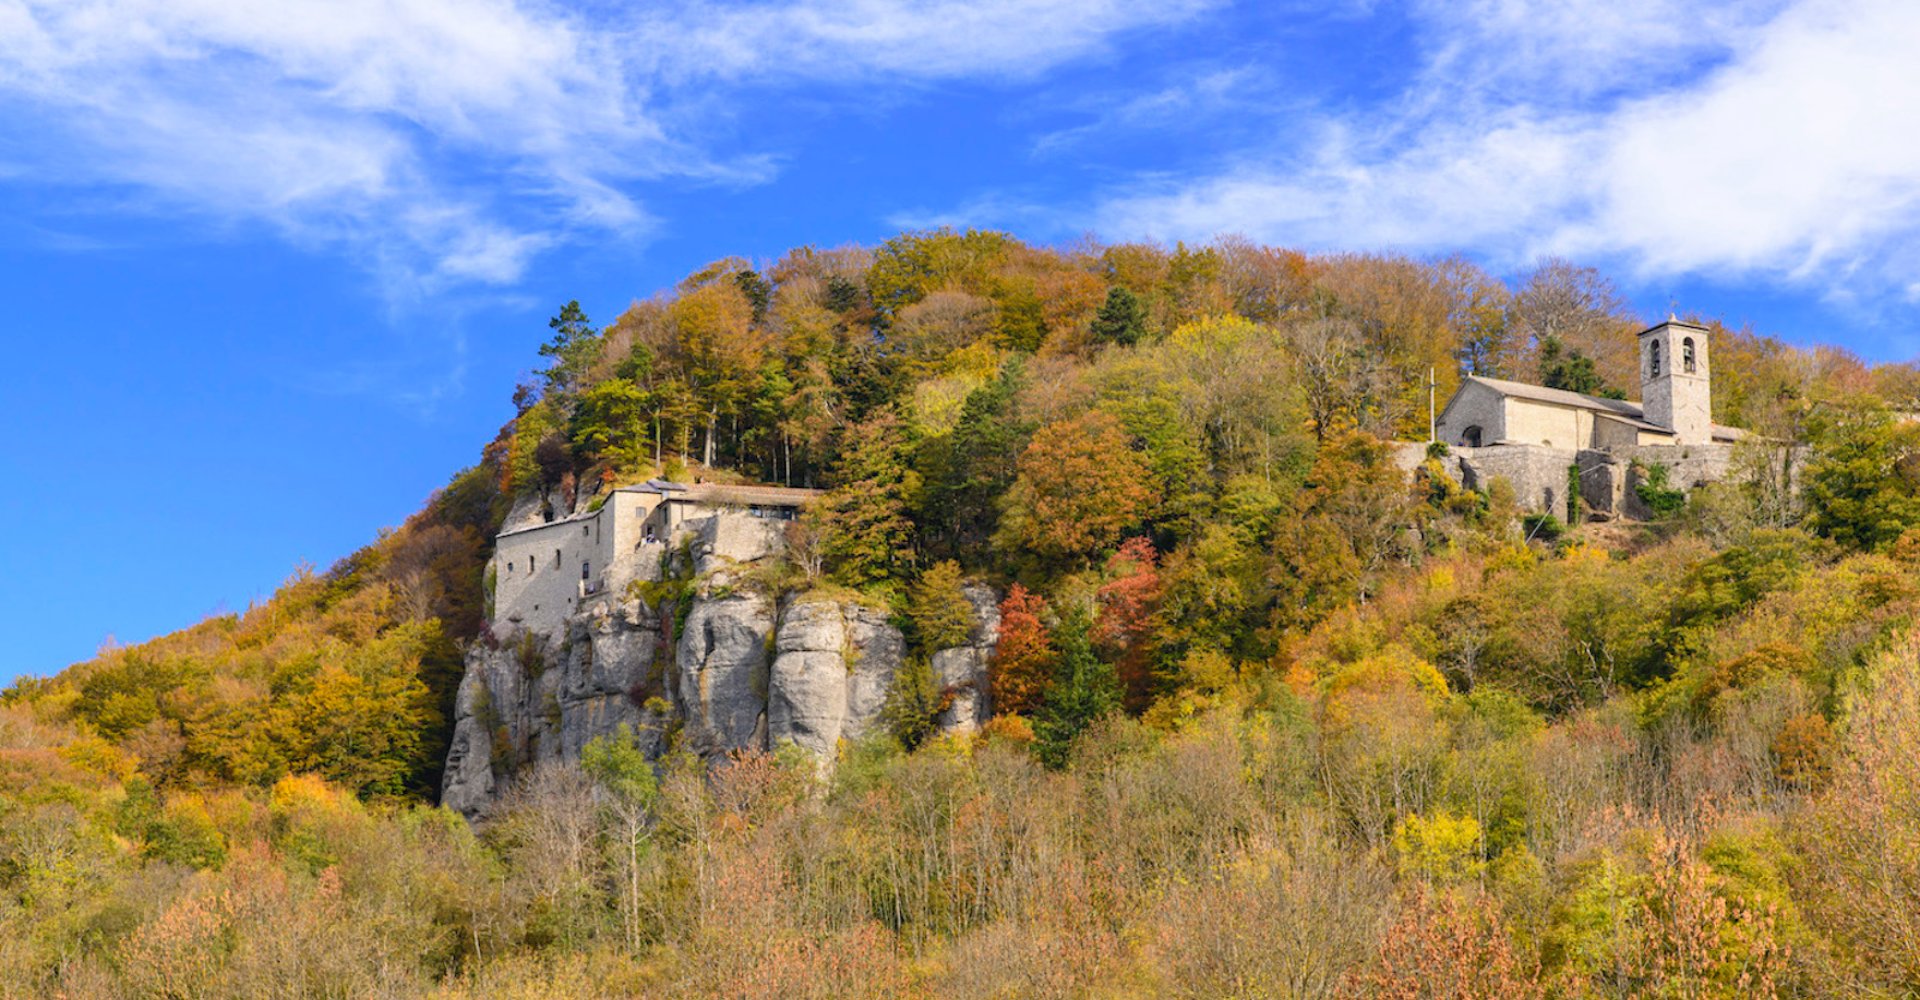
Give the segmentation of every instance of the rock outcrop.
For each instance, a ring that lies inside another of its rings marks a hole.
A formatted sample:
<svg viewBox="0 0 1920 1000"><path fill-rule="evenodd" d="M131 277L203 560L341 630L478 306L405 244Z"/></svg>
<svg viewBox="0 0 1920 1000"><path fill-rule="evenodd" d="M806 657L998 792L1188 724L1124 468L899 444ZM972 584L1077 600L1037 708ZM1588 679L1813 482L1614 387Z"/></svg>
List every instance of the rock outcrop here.
<svg viewBox="0 0 1920 1000"><path fill-rule="evenodd" d="M838 595L803 593L780 600L754 582L753 565L782 554L777 524L733 514L697 527L680 572L692 573L680 594L653 605L635 595L606 594L583 602L556 636L511 628L471 647L456 703L456 722L445 773L442 803L470 817L483 815L521 768L576 761L587 742L628 726L651 757L676 746L709 758L794 744L830 766L843 740L859 740L878 729L889 692L906 654L904 638L886 612ZM944 732L971 732L987 717L986 665L998 632L997 596L988 588L973 585L965 591L977 618L966 644L931 654L937 681L953 698L937 723Z"/></svg>
<svg viewBox="0 0 1920 1000"><path fill-rule="evenodd" d="M904 653L904 637L887 620L886 613L855 602L824 600L804 595L790 603L782 616L776 641L768 701L770 746L790 742L830 761L842 739L858 740L879 726L881 712Z"/></svg>
<svg viewBox="0 0 1920 1000"><path fill-rule="evenodd" d="M676 700L685 717L685 731L690 749L705 756L717 756L734 749L765 747L770 639L775 621L772 599L755 591L740 591L720 597L695 598L678 642L676 662Z"/></svg>
<svg viewBox="0 0 1920 1000"><path fill-rule="evenodd" d="M988 685L988 667L999 633L998 595L989 587L972 583L962 590L973 609L973 624L965 645L935 651L930 659L935 681L949 698L949 704L935 722L942 733L955 734L974 732L992 713Z"/></svg>

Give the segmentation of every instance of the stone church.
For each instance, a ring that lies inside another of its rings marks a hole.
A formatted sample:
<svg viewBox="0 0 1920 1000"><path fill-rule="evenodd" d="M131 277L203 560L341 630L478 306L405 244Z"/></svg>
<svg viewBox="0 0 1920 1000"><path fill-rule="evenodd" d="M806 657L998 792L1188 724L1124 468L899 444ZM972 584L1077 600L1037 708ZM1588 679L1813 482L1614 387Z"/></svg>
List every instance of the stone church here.
<svg viewBox="0 0 1920 1000"><path fill-rule="evenodd" d="M1638 334L1642 401L1618 400L1474 375L1467 376L1436 421L1435 436L1451 446L1473 448L1520 444L1567 450L1699 445L1737 441L1741 431L1711 423L1711 372L1707 328L1671 319Z"/></svg>
<svg viewBox="0 0 1920 1000"><path fill-rule="evenodd" d="M1641 400L1620 400L1469 374L1434 422L1435 440L1449 446L1442 466L1468 488L1486 489L1494 478L1507 479L1523 509L1566 517L1644 517L1635 488L1655 465L1664 468L1671 486L1684 490L1727 477L1734 445L1746 432L1712 423L1709 331L1705 327L1671 318L1637 334ZM1409 468L1425 457L1425 445L1402 445L1400 463Z"/></svg>

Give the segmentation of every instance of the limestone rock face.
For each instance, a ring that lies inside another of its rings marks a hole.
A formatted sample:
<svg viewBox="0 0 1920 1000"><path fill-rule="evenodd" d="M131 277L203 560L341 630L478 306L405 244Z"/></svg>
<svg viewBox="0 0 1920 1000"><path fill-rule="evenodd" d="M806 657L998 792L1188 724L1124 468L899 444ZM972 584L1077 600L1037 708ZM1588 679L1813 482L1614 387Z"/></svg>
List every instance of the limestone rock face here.
<svg viewBox="0 0 1920 1000"><path fill-rule="evenodd" d="M773 600L762 594L750 591L695 599L679 639L676 661L677 700L684 717L689 748L704 756L718 756L737 749L764 747L770 642L774 627Z"/></svg>
<svg viewBox="0 0 1920 1000"><path fill-rule="evenodd" d="M886 612L859 605L843 606L848 640L846 711L843 737L857 741L881 726L881 713L905 654L905 641L901 632L891 624Z"/></svg>
<svg viewBox="0 0 1920 1000"><path fill-rule="evenodd" d="M693 561L692 569L696 578L711 579L715 573L728 571L741 564L756 562L784 551L783 522L736 512L721 512L687 523L692 536L688 549Z"/></svg>
<svg viewBox="0 0 1920 1000"><path fill-rule="evenodd" d="M658 701L648 708L649 692L659 690L659 623L652 611L639 601L608 601L596 602L567 621L566 634L558 637L515 631L494 642L475 643L455 702L455 725L443 783L442 804L470 816L481 814L502 789L502 775L515 767L577 759L586 742L627 725L649 753L659 753L658 739L668 720Z"/></svg>
<svg viewBox="0 0 1920 1000"><path fill-rule="evenodd" d="M828 762L835 758L840 739L859 739L875 729L904 652L904 638L883 612L854 603L803 598L791 603L782 616L775 644L777 654L772 666L768 698L769 746L792 742Z"/></svg>
<svg viewBox="0 0 1920 1000"><path fill-rule="evenodd" d="M831 766L842 740L857 740L875 731L906 650L904 637L885 611L844 599L802 594L777 607L773 597L756 587L731 583L732 573L716 566L690 600L676 635L671 604L659 608L609 595L585 604L555 636L511 628L472 646L456 701L454 733L447 760L442 803L472 818L484 815L521 768L576 761L587 742L628 726L650 758L665 753L664 736L679 722L680 746L707 757L792 743L815 755L823 768ZM943 732L971 732L986 717L986 667L998 633L997 594L985 587L967 588L976 621L965 645L934 652L932 662L940 684L953 695L952 705L938 720ZM778 526L765 523L718 531L703 558L729 561L753 550L755 531Z"/></svg>
<svg viewBox="0 0 1920 1000"><path fill-rule="evenodd" d="M988 688L988 669L999 631L998 594L988 586L973 584L964 588L963 593L973 609L973 625L965 645L938 650L931 655L931 666L936 684L952 696L949 706L935 721L941 733L953 734L974 732L989 717L991 710Z"/></svg>

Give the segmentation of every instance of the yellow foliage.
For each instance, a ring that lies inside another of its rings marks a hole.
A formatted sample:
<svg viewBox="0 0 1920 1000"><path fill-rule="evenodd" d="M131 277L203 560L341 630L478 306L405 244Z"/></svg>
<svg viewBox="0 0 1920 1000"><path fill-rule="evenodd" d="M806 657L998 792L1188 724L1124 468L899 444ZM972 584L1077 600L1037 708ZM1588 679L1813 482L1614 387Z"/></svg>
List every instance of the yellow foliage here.
<svg viewBox="0 0 1920 1000"><path fill-rule="evenodd" d="M1609 562L1611 557L1607 549L1592 544L1578 543L1567 547L1562 555L1563 560L1575 567L1592 567L1597 568Z"/></svg>
<svg viewBox="0 0 1920 1000"><path fill-rule="evenodd" d="M1416 814L1405 817L1393 835L1393 844L1403 873L1412 877L1441 882L1455 882L1478 876L1485 867L1479 856L1481 829L1477 821L1467 816L1456 816L1441 808L1427 816Z"/></svg>
<svg viewBox="0 0 1920 1000"><path fill-rule="evenodd" d="M1505 570L1524 569L1533 565L1538 558L1531 548L1523 544L1515 543L1502 546L1491 553L1487 560L1486 568L1489 573L1497 573Z"/></svg>
<svg viewBox="0 0 1920 1000"><path fill-rule="evenodd" d="M134 756L99 736L87 735L75 739L58 750L59 756L68 763L97 775L123 781L132 777L138 769L138 761Z"/></svg>

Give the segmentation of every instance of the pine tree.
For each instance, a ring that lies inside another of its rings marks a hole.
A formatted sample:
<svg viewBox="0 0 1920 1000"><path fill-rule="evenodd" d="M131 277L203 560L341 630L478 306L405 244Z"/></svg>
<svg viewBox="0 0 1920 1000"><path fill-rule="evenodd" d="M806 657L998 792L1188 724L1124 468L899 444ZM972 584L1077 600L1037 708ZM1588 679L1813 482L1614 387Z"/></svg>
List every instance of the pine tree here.
<svg viewBox="0 0 1920 1000"><path fill-rule="evenodd" d="M1055 680L1034 723L1036 750L1045 766L1057 769L1066 766L1074 739L1094 722L1121 707L1121 689L1114 668L1098 659L1093 652L1090 636L1091 621L1085 610L1075 605L1064 611L1053 635L1057 658Z"/></svg>
<svg viewBox="0 0 1920 1000"><path fill-rule="evenodd" d="M1093 337L1098 342L1129 346L1138 343L1145 338L1147 332L1145 311L1137 296L1125 287L1116 286L1110 289L1105 303L1097 315L1092 326Z"/></svg>
<svg viewBox="0 0 1920 1000"><path fill-rule="evenodd" d="M571 300L548 323L554 333L553 338L538 349L541 356L553 359L553 365L537 373L546 378L548 391L569 392L579 388L593 362L598 358L602 335L595 328L576 300Z"/></svg>
<svg viewBox="0 0 1920 1000"><path fill-rule="evenodd" d="M817 506L824 531L823 549L834 574L850 586L868 586L887 582L912 563L914 525L909 513L909 501L919 490L920 476L906 465L907 449L906 431L896 416L888 412L854 428L835 473L835 486Z"/></svg>

